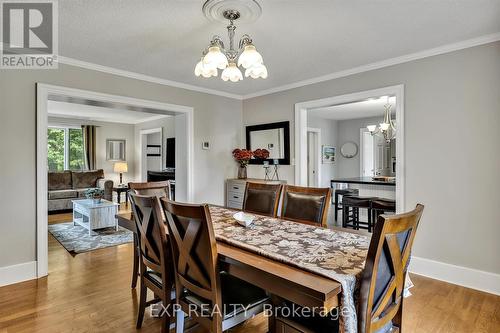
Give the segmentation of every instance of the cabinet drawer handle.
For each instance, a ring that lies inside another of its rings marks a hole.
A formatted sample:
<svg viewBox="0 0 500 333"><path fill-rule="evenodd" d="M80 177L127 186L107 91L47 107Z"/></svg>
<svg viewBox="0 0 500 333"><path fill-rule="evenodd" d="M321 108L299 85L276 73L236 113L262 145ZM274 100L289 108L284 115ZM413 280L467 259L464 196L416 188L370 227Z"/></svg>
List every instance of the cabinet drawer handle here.
<svg viewBox="0 0 500 333"><path fill-rule="evenodd" d="M233 196L233 198L238 199L240 197L236 196Z"/></svg>
<svg viewBox="0 0 500 333"><path fill-rule="evenodd" d="M239 187L235 186L233 186L233 189L239 189Z"/></svg>

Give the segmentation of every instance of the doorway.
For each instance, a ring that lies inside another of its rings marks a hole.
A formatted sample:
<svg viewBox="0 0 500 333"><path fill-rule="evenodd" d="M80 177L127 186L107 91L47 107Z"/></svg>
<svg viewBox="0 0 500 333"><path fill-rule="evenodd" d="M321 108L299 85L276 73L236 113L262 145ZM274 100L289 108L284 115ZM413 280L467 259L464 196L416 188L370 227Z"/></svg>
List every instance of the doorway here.
<svg viewBox="0 0 500 333"><path fill-rule="evenodd" d="M37 191L36 195L37 203L37 214L36 218L37 228L37 278L48 275L48 217L47 213L48 188L47 147L48 107L49 100L65 99L71 101L90 105L111 106L117 105L123 108L166 115L176 116L175 122L182 130L177 141L183 148L183 154L176 156L177 166L182 170L177 181L177 187L184 189L178 193L180 201L191 202L193 197L193 175L192 166L193 144L193 108L184 106L121 96L45 84L37 83L37 157L36 161L37 173Z"/></svg>
<svg viewBox="0 0 500 333"><path fill-rule="evenodd" d="M307 151L308 173L308 187L319 187L320 181L320 161L321 155L320 151L321 149L320 144L321 140L320 137L321 133L320 129L314 128L307 128Z"/></svg>
<svg viewBox="0 0 500 333"><path fill-rule="evenodd" d="M361 162L356 159L349 156L348 163L345 163L346 169L354 170L359 168L368 174L376 167L377 163L383 166L381 172L386 172L388 167L394 173L396 182L395 186L396 212L402 212L405 208L405 170L404 163L405 159L404 148L404 85L397 85L388 87L342 95L316 100L308 101L295 104L295 184L301 186L308 186L310 177L308 172L309 168L308 153L308 114L317 109L379 99L383 96L393 96L395 100L396 127L397 129L395 138L397 142L396 147L391 147L390 157L394 157L394 162L389 160L384 164L384 153L388 154L388 150L386 146L376 146L382 157L376 163L377 153L373 145L372 154L373 167L367 160L365 167ZM359 128L374 124L370 122L361 126L358 126L356 132L352 131L353 139L349 141L360 140ZM361 175L359 171L355 171L351 177L360 177ZM339 142L339 147L338 151L342 154L342 144L348 141ZM368 139L366 145L376 144ZM343 128L339 124L339 130Z"/></svg>

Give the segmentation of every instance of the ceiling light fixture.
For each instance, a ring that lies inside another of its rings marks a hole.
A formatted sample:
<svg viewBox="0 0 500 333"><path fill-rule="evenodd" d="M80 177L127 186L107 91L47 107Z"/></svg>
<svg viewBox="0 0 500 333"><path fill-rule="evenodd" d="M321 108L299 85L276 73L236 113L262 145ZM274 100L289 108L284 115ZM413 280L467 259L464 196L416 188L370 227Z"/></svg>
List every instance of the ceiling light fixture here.
<svg viewBox="0 0 500 333"><path fill-rule="evenodd" d="M388 142L396 137L396 127L391 117L391 108L392 106L389 101L389 96L386 96L386 103L384 106L384 119L382 123L380 123L378 129L376 125L368 125L367 128L371 135L379 135L384 137L384 139Z"/></svg>
<svg viewBox="0 0 500 333"><path fill-rule="evenodd" d="M254 79L261 78L265 79L268 75L267 69L263 62L263 58L256 49L250 36L246 34L242 36L238 44L237 50L234 44L234 38L236 27L233 22L241 17L240 11L231 9L222 11L222 16L230 22L227 27L229 39L229 49L225 48L222 39L217 35L213 37L208 47L203 51L201 59L196 65L195 70L195 75L207 78L214 76L218 76L218 69L222 69L221 79L225 81L237 82L243 79L243 75L239 67L245 68L245 77L250 77Z"/></svg>

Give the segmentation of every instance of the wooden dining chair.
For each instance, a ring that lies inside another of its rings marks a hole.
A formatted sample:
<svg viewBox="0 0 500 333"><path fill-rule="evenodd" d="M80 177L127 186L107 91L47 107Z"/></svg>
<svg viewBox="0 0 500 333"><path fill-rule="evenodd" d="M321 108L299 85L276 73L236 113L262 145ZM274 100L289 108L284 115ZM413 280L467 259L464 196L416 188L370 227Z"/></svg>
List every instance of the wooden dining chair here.
<svg viewBox="0 0 500 333"><path fill-rule="evenodd" d="M276 217L282 189L282 184L268 184L247 182L246 185L243 203L243 210L249 212L272 217Z"/></svg>
<svg viewBox="0 0 500 333"><path fill-rule="evenodd" d="M172 252L174 260L176 300L180 307L176 313L176 333L183 332L184 316L186 312L195 322L212 332L222 332L246 320L263 311L264 305L268 300L266 293L261 289L224 272L219 272L216 242L208 205L198 205L182 204L165 199L160 199L167 218L168 231L170 236Z"/></svg>
<svg viewBox="0 0 500 333"><path fill-rule="evenodd" d="M129 182L128 185L133 192L137 194L149 196L156 196L159 198L165 197L169 199L171 198L171 188L170 181L160 181L158 182Z"/></svg>
<svg viewBox="0 0 500 333"><path fill-rule="evenodd" d="M284 185L283 204L281 216L284 219L326 227L327 225L328 209L330 204L331 190L330 188L320 188L304 187Z"/></svg>
<svg viewBox="0 0 500 333"><path fill-rule="evenodd" d="M149 196L164 197L170 198L171 191L170 182L168 181L162 181L158 182L128 182L129 194L132 193ZM132 289L136 288L138 275L139 275L139 260L140 262L139 253L139 245L136 232L134 234L133 238L134 244L134 258L132 274L132 278L131 287ZM163 210L162 215L163 217Z"/></svg>
<svg viewBox="0 0 500 333"><path fill-rule="evenodd" d="M403 306L403 293L410 255L417 228L424 209L424 205L418 204L415 209L407 213L394 215L383 215L379 216L372 236L365 266L361 280L360 289L358 331L362 333L369 333L376 332L383 328L392 326L392 332L401 332L402 328Z"/></svg>
<svg viewBox="0 0 500 333"><path fill-rule="evenodd" d="M358 333L394 333L402 331L403 302L403 291L405 284L410 254L416 232L424 207L419 203L415 209L407 213L395 215L379 215L371 240L364 269L361 276L357 315L358 319ZM295 332L312 333L335 332L338 328L330 325L339 325L332 318L313 316L305 317L291 316L286 318L278 317L275 321L277 329L282 328L280 332ZM291 302L282 300L280 306L291 307Z"/></svg>
<svg viewBox="0 0 500 333"><path fill-rule="evenodd" d="M171 309L175 300L173 286L174 288L174 271L169 241L167 235L167 229L162 217L160 204L156 196L145 196L134 194L130 194L130 198L138 236L139 240L140 258L140 294L139 307L137 321L137 329L141 328L146 307L161 301L165 309ZM171 320L171 311L163 311L162 328L163 333L168 332ZM147 301L147 289L151 290L155 296L154 300Z"/></svg>

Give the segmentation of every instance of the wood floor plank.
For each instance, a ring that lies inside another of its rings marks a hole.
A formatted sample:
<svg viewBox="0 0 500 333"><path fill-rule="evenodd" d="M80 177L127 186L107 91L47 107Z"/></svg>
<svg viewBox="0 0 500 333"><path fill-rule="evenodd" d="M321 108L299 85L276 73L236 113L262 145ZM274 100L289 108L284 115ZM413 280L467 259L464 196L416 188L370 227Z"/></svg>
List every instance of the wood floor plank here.
<svg viewBox="0 0 500 333"><path fill-rule="evenodd" d="M160 321L146 313L142 330L137 331L135 327L138 299L137 291L129 289L132 267L132 244L126 244L80 254L73 257L49 234L49 276L43 279L30 281L0 288L0 333L21 333L44 332L50 333L123 332L159 332ZM500 297L427 278L416 275L411 275L415 286L412 290L413 295L405 301L403 333L500 333ZM252 333L267 332L267 323L265 318L261 315L231 330L236 333ZM65 216L55 216L51 222L65 222L71 219L70 214Z"/></svg>

